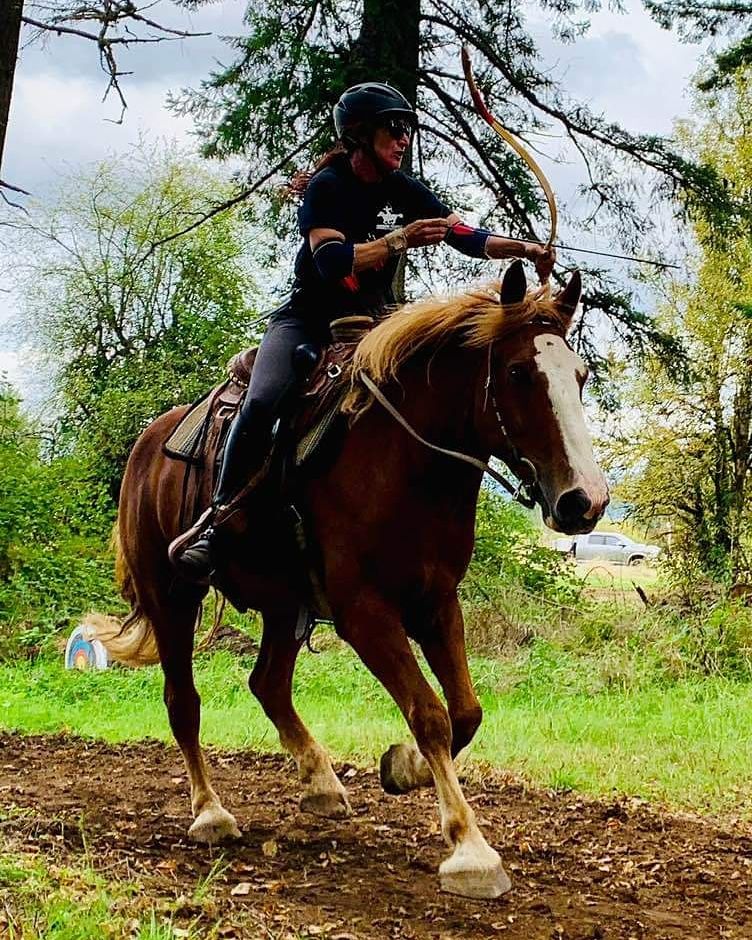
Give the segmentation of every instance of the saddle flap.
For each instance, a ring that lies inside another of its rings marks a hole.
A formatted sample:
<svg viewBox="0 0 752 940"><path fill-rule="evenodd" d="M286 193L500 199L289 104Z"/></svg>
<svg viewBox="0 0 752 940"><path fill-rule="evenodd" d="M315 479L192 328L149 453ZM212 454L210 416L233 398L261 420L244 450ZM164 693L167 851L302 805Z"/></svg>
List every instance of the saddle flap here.
<svg viewBox="0 0 752 940"><path fill-rule="evenodd" d="M315 450L339 411L349 379L351 363L358 343L374 324L373 318L365 316L351 316L332 321L331 328L333 342L323 350L303 389L300 404L292 423L294 441L298 443L297 462L301 462ZM171 434L164 447L166 453L170 456L213 469L220 454L229 425L236 415L247 389L258 350L254 346L236 354L228 364L228 379L193 407Z"/></svg>

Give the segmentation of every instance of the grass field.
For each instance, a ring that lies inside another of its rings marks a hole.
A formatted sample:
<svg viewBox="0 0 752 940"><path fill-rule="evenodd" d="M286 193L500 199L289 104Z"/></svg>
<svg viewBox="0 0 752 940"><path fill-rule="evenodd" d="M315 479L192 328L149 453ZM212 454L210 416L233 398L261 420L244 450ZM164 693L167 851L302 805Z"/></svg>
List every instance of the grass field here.
<svg viewBox="0 0 752 940"><path fill-rule="evenodd" d="M472 671L484 709L484 722L469 755L480 773L484 762L519 773L545 787L572 788L599 795L622 793L660 801L674 807L733 814L752 819L752 786L748 769L752 764L752 684L719 677L687 677L669 682L646 667L625 673L600 652L592 656L571 654L540 640L509 660L472 657ZM67 732L118 741L152 737L171 741L162 699L161 673L156 667L135 671L117 668L99 673L66 673L58 659L43 658L32 664L0 666L0 727L31 733ZM337 756L371 766L388 744L407 738L404 723L392 702L348 649L326 632L321 635L322 655L302 654L296 676L295 704L318 738ZM225 748L279 749L276 733L247 689L248 662L221 651L197 660L197 683L202 696L203 742Z"/></svg>
<svg viewBox="0 0 752 940"><path fill-rule="evenodd" d="M192 931L174 931L169 906L145 901L142 884L109 877L97 870L85 854L74 864L50 864L49 859L17 851L0 851L0 897L6 898L4 914L0 914L0 936L9 940L25 940L31 938L49 940L97 940L129 937L133 940L169 940L194 935Z"/></svg>
<svg viewBox="0 0 752 940"><path fill-rule="evenodd" d="M725 606L711 607L694 619L659 608L646 609L633 585L638 584L651 599L660 591L655 570L646 567L630 568L600 564L577 566L587 603L571 608L536 602L527 593L510 594L490 606L490 622L479 629L476 610L467 620L472 634L482 642L506 624L511 642L489 644L492 653L471 655L471 670L484 710L484 722L464 762L464 771L475 782L485 776L489 765L519 774L532 783L560 791L579 791L608 799L620 795L644 798L672 808L716 815L746 823L752 822L752 723L751 612ZM96 940L106 937L140 940L218 940L223 887L214 884L211 870L178 891L160 895L136 873L109 873L90 857L83 832L83 851L64 859L37 852L33 838L20 849L6 834L19 829L12 805L0 811L0 936L15 939L40 936L48 940ZM50 647L35 661L0 663L0 728L47 734L65 732L117 742L156 738L173 743L162 699L162 676L158 666L134 671L117 667L101 672L67 672ZM329 628L320 628L312 641L321 654L301 653L295 683L295 704L314 733L336 758L372 767L387 745L407 738L405 723L387 694ZM196 678L202 698L202 741L216 748L279 750L276 733L246 686L253 659L221 651L196 657ZM308 938L310 933L270 933L267 924L258 936Z"/></svg>

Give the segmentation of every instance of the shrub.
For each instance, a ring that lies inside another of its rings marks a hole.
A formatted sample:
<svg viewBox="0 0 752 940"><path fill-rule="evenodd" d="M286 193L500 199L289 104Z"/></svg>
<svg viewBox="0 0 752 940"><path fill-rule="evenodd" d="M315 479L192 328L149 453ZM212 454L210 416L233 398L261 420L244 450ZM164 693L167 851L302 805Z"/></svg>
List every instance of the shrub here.
<svg viewBox="0 0 752 940"><path fill-rule="evenodd" d="M530 514L517 504L501 496L498 492L483 487L480 495L476 523L476 541L474 555L461 591L466 615L469 644L477 649L501 649L526 643L537 631L537 623L543 618L556 620L561 613L561 605L571 605L579 599L582 588L571 561L539 544L539 531Z"/></svg>
<svg viewBox="0 0 752 940"><path fill-rule="evenodd" d="M19 414L17 398L8 387L0 387L1 420L0 425L0 652L7 656L24 646L37 646L58 629L67 627L88 606L101 601L110 604L115 594L111 556L107 546L115 509L102 484L94 479L85 463L73 456L46 461L39 456L40 439L32 423Z"/></svg>

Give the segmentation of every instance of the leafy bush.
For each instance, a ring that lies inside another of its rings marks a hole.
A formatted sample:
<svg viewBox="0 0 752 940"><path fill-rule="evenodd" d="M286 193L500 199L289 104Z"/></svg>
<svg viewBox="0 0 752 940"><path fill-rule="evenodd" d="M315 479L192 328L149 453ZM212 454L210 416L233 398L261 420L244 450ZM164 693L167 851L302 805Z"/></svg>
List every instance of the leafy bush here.
<svg viewBox="0 0 752 940"><path fill-rule="evenodd" d="M78 457L70 456L46 462L39 457L40 439L33 426L19 412L17 398L9 387L0 385L0 652L7 655L24 646L37 646L59 628L69 626L85 607L101 601L111 605L115 592L111 556L107 544L114 517L114 507L102 484L92 478L90 469Z"/></svg>
<svg viewBox="0 0 752 940"><path fill-rule="evenodd" d="M480 495L476 523L476 543L472 561L461 590L467 623L468 642L476 649L500 649L517 646L528 641L537 631L536 624L541 618L556 619L561 613L561 607L576 603L583 587L576 575L573 563L556 552L539 544L539 531L530 514L517 504L501 496L498 492L483 487Z"/></svg>
<svg viewBox="0 0 752 940"><path fill-rule="evenodd" d="M498 492L483 488L480 494L476 523L476 539L474 555L469 574L471 580L493 586L516 583L533 594L546 596L561 603L569 603L579 596L581 585L574 573L573 563L555 551L539 544L540 534L529 513L516 503L502 497Z"/></svg>

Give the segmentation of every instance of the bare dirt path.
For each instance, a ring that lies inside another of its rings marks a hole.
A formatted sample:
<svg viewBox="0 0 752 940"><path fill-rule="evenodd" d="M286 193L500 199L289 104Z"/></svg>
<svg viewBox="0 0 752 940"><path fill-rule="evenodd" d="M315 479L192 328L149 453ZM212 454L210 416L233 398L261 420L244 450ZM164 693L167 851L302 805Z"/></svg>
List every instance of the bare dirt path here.
<svg viewBox="0 0 752 940"><path fill-rule="evenodd" d="M669 815L635 801L602 802L532 789L498 774L483 777L474 769L466 791L492 843L498 847L513 881L513 892L496 902L474 902L439 893L436 869L444 853L432 791L396 798L381 793L375 773L340 765L355 813L351 819L332 823L298 813L298 788L291 763L282 757L243 753L213 753L214 779L227 807L237 815L243 840L214 853L185 840L189 820L186 779L178 751L155 742L115 746L63 737L0 736L0 804L6 817L1 830L6 847L31 842L46 852L80 857L85 836L89 857L113 877L139 878L153 898L185 896L185 921L196 915L190 904L197 881L223 853L228 866L213 885L220 898L221 937L326 937L330 940L370 940L374 938L516 938L520 940L607 940L752 938L752 833L726 824Z"/></svg>

